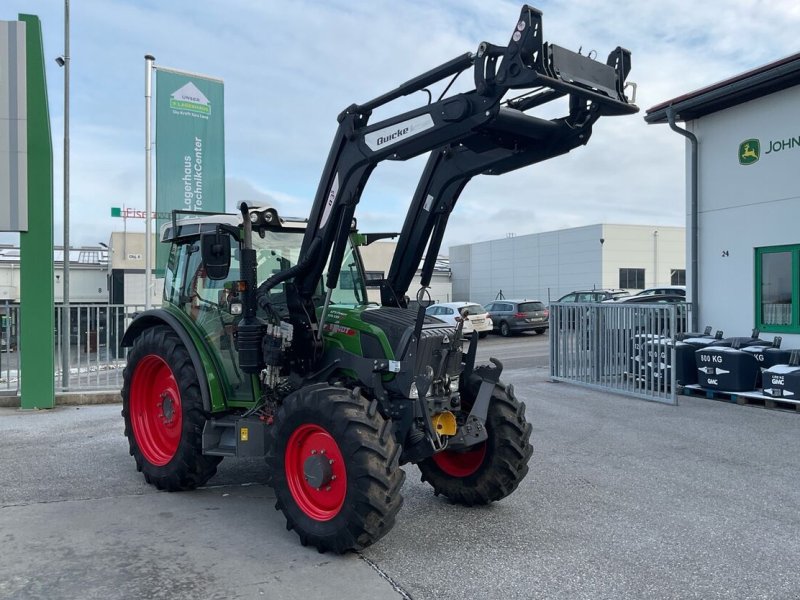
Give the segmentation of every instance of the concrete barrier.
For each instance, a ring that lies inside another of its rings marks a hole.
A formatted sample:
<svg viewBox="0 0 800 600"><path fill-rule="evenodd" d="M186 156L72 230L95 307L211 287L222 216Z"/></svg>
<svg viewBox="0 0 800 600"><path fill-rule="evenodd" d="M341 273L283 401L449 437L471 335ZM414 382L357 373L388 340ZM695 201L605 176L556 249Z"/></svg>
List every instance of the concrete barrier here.
<svg viewBox="0 0 800 600"><path fill-rule="evenodd" d="M110 404L121 403L121 397L119 392L115 391L101 391L99 392L78 392L56 393L56 406L94 405L101 404ZM20 396L0 396L0 407L20 408Z"/></svg>

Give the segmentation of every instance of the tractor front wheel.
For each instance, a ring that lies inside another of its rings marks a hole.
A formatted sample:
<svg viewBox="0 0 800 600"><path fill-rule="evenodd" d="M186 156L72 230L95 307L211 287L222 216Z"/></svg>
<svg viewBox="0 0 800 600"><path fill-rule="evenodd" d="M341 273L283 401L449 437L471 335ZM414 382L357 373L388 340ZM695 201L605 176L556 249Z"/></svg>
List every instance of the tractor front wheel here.
<svg viewBox="0 0 800 600"><path fill-rule="evenodd" d="M122 393L125 434L128 439L130 452L147 482L167 491L179 491L192 489L202 485L215 474L221 458L202 455L202 431L206 419L198 379L187 350L176 333L167 326L154 326L144 331L134 342L128 356Z"/></svg>
<svg viewBox="0 0 800 600"><path fill-rule="evenodd" d="M468 506L485 504L502 499L513 492L528 472L528 464L533 452L530 437L532 428L525 418L525 405L516 398L510 388L497 384L490 401L486 426L488 437L486 441L462 451L444 450L418 463L422 476L422 481L427 481L433 488L436 495L442 494L455 503ZM474 398L480 386L480 380L475 378L470 383L469 390ZM472 398L463 398L465 409L472 406Z"/></svg>
<svg viewBox="0 0 800 600"><path fill-rule="evenodd" d="M275 507L285 514L288 529L296 531L302 544L316 546L320 552L330 551L338 553L365 548L384 536L392 527L403 502L400 490L406 474L399 468L400 445L394 439L390 422L381 415L376 401L364 398L358 391L318 384L300 390L285 399L278 412L270 432L270 450L267 458L277 502Z"/></svg>

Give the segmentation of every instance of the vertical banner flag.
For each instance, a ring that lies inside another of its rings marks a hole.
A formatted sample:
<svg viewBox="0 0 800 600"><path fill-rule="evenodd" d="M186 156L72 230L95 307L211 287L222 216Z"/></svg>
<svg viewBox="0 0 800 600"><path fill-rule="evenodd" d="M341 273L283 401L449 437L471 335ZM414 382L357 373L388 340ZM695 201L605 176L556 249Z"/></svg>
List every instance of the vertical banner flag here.
<svg viewBox="0 0 800 600"><path fill-rule="evenodd" d="M163 277L169 246L160 243L160 227L172 217L160 218L174 210L225 212L225 200L223 81L218 79L158 67L156 71L156 125L155 129L156 163L156 232L157 236L155 274Z"/></svg>

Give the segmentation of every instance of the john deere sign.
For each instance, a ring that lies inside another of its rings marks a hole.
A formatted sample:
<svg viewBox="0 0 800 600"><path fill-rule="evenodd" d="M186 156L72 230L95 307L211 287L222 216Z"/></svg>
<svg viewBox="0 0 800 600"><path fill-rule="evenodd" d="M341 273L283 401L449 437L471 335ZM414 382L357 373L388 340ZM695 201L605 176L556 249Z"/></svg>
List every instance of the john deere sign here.
<svg viewBox="0 0 800 600"><path fill-rule="evenodd" d="M739 147L739 163L742 165L749 165L758 161L760 157L760 143L758 139L749 139L742 142Z"/></svg>
<svg viewBox="0 0 800 600"><path fill-rule="evenodd" d="M762 156L759 139L752 138L743 141L739 146L738 155L740 165L749 165L758 161ZM791 149L800 148L800 136L784 139L770 140L767 144L767 149L763 154L765 157L771 154L780 152Z"/></svg>

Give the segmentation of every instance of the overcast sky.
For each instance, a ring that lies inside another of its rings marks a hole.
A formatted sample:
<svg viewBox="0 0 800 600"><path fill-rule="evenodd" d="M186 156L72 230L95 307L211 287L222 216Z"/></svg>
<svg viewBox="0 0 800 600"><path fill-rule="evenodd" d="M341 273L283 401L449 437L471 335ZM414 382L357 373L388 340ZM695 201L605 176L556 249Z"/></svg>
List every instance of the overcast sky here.
<svg viewBox="0 0 800 600"><path fill-rule="evenodd" d="M157 64L217 76L225 81L227 207L231 211L241 199L273 204L284 214L307 216L336 126L336 115L350 103L366 101L444 61L476 48L482 40L505 46L516 22L522 3L497 0L356 1L199 0L71 0L71 244L106 242L111 231L122 229L122 220L109 217L112 205L144 209L144 54L154 54ZM450 245L603 222L684 226L684 139L665 127L644 124L644 110L670 98L799 51L800 3L793 0L704 2L677 0L666 2L573 0L533 4L543 12L544 39L573 50L594 51L603 59L618 44L631 50L633 67L629 80L638 83L637 103L643 110L635 116L600 118L589 144L562 157L501 177L476 177L464 192L451 220L442 252ZM15 20L18 13L36 14L42 19L54 147L56 244L62 241L63 72L52 59L64 52L63 2L59 0L2 0L0 20ZM361 231L399 230L425 160L425 156L403 163L384 163L375 170L357 211ZM144 230L143 221L129 221L129 230ZM410 100L422 103L426 98L421 93ZM412 105L400 102L398 113Z"/></svg>

